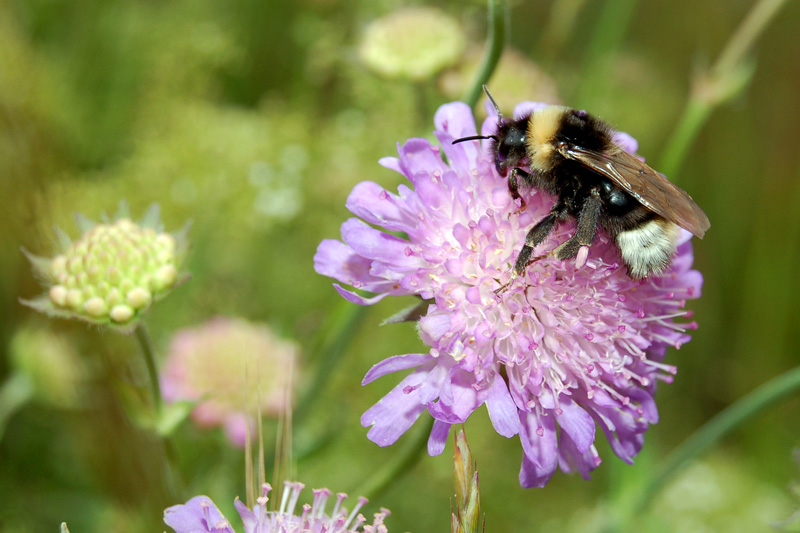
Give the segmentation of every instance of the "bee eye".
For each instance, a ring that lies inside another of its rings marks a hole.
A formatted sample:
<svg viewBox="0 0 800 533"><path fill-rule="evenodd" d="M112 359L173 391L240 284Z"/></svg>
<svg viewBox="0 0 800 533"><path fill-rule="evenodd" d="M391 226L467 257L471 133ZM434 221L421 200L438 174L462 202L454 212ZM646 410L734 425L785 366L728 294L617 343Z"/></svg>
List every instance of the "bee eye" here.
<svg viewBox="0 0 800 533"><path fill-rule="evenodd" d="M511 147L507 136L498 146L496 157L497 161L505 161L508 157L509 152Z"/></svg>

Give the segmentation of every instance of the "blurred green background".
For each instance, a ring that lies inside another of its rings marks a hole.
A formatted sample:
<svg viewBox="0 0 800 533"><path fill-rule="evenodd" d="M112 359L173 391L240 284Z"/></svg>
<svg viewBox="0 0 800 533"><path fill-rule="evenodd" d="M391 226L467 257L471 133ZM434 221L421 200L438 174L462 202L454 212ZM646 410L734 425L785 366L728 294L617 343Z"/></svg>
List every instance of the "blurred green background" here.
<svg viewBox="0 0 800 533"><path fill-rule="evenodd" d="M348 191L361 180L374 180L393 190L401 178L376 164L410 136L429 136L436 106L459 97L473 73L486 33L486 4L478 1L403 2L388 0L205 1L7 0L0 2L0 323L0 380L10 380L17 367L8 355L23 335L56 339L65 359L45 364L35 399L12 412L0 442L0 530L11 532L55 531L63 519L73 531L163 531L162 509L201 492L213 497L236 527L232 497L245 494L243 453L227 445L219 431L202 431L185 422L174 435L184 485L178 502L165 494L159 443L129 420L122 391L147 382L133 338L76 323L46 320L18 302L42 292L19 247L47 257L54 253L53 225L76 237L74 211L96 219L126 198L136 218L153 202L159 203L167 230L176 230L192 219L191 282L154 307L147 320L160 353L174 331L222 314L268 322L304 347L300 386L308 387L325 352L318 349L334 322L353 310L313 268L312 256L321 238L338 238ZM658 390L661 423L649 429L646 448L633 467L624 464L598 439L603 462L590 482L558 473L544 490L523 490L516 482L522 451L518 440L497 436L482 409L465 426L480 475L486 531L592 531L610 507L655 470L668 452L718 411L798 362L800 230L800 4L790 0L755 45L753 81L710 115L674 179L703 206L713 224L705 239L695 243L696 266L706 276L702 299L691 302L699 327L690 343L667 356L680 369L674 383ZM554 0L520 1L511 2L509 48L491 87L506 111L520 100L542 98L590 110L640 140L640 153L657 163L686 103L693 73L711 65L754 3L746 0L706 0L663 2ZM787 486L800 475L791 451L800 443L799 400L794 396L760 414L721 443L667 487L638 526L647 531L766 531L799 507ZM412 325L376 326L410 302L385 300L365 312L349 345L315 389L316 401L295 432L297 476L309 486L354 491L414 438L416 426L394 447L381 449L367 440L358 417L400 379L392 376L362 388L359 383L370 366L389 356L423 349ZM418 80L377 74L360 58L359 47L369 23L412 5L433 6L459 28L453 56ZM424 457L365 510L390 507L389 531L448 531L452 482L452 447L439 457Z"/></svg>

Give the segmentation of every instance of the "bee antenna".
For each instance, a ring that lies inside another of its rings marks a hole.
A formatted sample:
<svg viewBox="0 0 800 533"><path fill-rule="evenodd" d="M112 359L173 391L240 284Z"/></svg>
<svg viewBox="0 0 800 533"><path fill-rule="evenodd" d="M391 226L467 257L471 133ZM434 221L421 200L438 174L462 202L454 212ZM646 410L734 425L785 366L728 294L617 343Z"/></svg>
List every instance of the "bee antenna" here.
<svg viewBox="0 0 800 533"><path fill-rule="evenodd" d="M493 135L484 136L482 135L475 135L461 138L455 140L450 144L456 144L461 142L473 140L488 139L493 139L497 142L497 137Z"/></svg>
<svg viewBox="0 0 800 533"><path fill-rule="evenodd" d="M502 120L502 114L499 107L495 101L490 93L486 84L483 84L482 87L487 97L490 101L495 109L498 115L498 120Z"/></svg>

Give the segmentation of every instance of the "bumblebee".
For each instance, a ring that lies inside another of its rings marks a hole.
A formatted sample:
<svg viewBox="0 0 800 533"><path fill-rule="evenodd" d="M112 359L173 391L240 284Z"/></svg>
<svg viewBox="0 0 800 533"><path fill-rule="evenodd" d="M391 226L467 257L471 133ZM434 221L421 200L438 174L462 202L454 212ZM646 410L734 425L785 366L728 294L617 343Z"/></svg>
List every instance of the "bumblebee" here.
<svg viewBox="0 0 800 533"><path fill-rule="evenodd" d="M675 252L681 227L702 239L711 224L704 212L687 193L636 157L624 151L613 139L613 130L603 121L585 112L562 106L545 106L517 119L505 119L485 85L484 90L497 111L498 119L496 133L486 136L477 135L458 139L452 143L491 138L491 148L498 173L507 178L511 196L526 206L518 190L523 185L543 190L558 198L549 213L528 231L524 246L517 257L510 282L498 290L503 290L534 261L543 257L566 259L576 257L577 266L584 264L598 227L605 231L616 245L632 280L660 275L668 267ZM533 251L559 224L570 218L576 219L577 229L571 237L544 256L533 256Z"/></svg>

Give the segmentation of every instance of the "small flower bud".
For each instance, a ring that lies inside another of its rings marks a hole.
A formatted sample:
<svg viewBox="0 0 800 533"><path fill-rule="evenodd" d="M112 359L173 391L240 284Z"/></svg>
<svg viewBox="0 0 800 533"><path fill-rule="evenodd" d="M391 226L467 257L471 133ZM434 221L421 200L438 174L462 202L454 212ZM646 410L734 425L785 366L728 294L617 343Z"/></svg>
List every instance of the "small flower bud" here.
<svg viewBox="0 0 800 533"><path fill-rule="evenodd" d="M129 305L137 309L145 307L151 303L152 297L150 291L142 287L138 287L129 291L126 296L126 300Z"/></svg>
<svg viewBox="0 0 800 533"><path fill-rule="evenodd" d="M84 304L84 308L86 312L90 315L95 317L99 317L105 315L108 311L106 303L103 299L97 296L88 299Z"/></svg>
<svg viewBox="0 0 800 533"><path fill-rule="evenodd" d="M66 272L66 266L67 260L65 256L59 255L54 258L51 263L51 276L55 278L61 274Z"/></svg>
<svg viewBox="0 0 800 533"><path fill-rule="evenodd" d="M74 309L80 307L83 302L82 290L73 288L67 291L66 297L66 301L68 306Z"/></svg>
<svg viewBox="0 0 800 533"><path fill-rule="evenodd" d="M62 306L66 306L67 294L67 289L62 285L56 285L50 288L49 295L51 300L57 305Z"/></svg>
<svg viewBox="0 0 800 533"><path fill-rule="evenodd" d="M177 277L178 273L173 265L165 265L158 269L154 278L153 277L154 288L158 291L170 286L174 283Z"/></svg>
<svg viewBox="0 0 800 533"><path fill-rule="evenodd" d="M115 305L111 310L110 316L113 321L117 323L124 323L128 321L132 318L134 314L134 310L129 306L124 304Z"/></svg>
<svg viewBox="0 0 800 533"><path fill-rule="evenodd" d="M117 287L111 287L106 296L106 301L109 306L112 307L122 302L122 295Z"/></svg>

